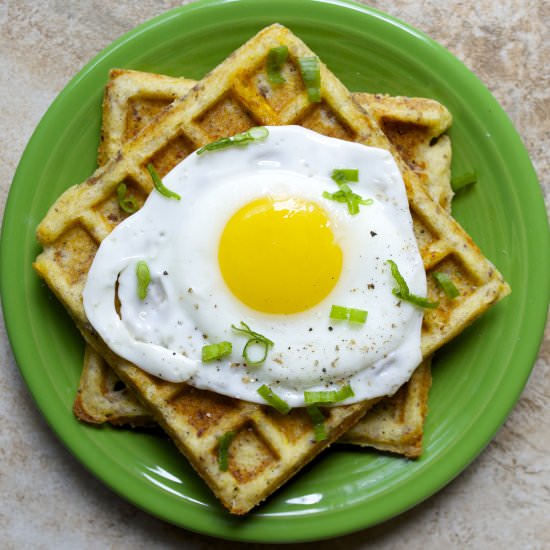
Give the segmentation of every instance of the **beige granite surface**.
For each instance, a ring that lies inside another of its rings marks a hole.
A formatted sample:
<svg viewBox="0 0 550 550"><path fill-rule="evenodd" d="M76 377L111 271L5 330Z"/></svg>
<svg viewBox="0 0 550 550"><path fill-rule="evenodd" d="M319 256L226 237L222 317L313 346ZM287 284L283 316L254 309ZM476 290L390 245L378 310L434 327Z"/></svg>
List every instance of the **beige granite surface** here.
<svg viewBox="0 0 550 550"><path fill-rule="evenodd" d="M196 548L233 548L237 545L200 536L159 521L120 499L88 473L57 439L38 412L17 369L2 324L0 338L0 548ZM311 549L378 548L384 549L449 548L550 548L550 332L547 327L545 342L521 399L491 444L466 471L436 495L410 511L379 526L327 542L302 545ZM64 1L0 0L0 123L1 127L0 206L3 210L16 165L33 130L52 100L84 63L115 39L141 22L181 3L172 0ZM423 30L449 49L484 81L513 120L528 149L544 189L547 207L550 196L548 173L550 169L550 43L548 39L550 4L545 0L387 0L368 3Z"/></svg>

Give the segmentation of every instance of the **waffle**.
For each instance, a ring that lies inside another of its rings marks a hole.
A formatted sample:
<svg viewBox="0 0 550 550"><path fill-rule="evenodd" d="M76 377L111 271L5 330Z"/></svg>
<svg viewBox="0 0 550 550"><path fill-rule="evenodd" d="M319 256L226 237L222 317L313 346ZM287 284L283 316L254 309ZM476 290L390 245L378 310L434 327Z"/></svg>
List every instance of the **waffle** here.
<svg viewBox="0 0 550 550"><path fill-rule="evenodd" d="M87 320L82 305L82 291L90 265L99 244L126 215L118 208L115 191L120 181L125 181L136 200L141 203L153 187L145 165L151 161L162 176L168 172L174 142L182 155L221 137L237 133L256 125L298 124L324 134L390 150L402 172L415 224L415 233L427 271L437 269L451 272L462 295L450 301L430 282L429 296L440 300L440 307L425 314L422 332L422 351L425 358L461 331L492 304L508 292L508 287L496 269L481 253L461 227L428 195L425 185L389 142L372 116L357 104L336 77L321 63L322 103L310 104L296 66L298 57L315 55L287 29L273 24L259 33L230 56L181 98L175 100L150 124L124 145L116 155L84 182L67 190L55 203L37 229L37 237L44 249L33 265L71 314L85 338L107 361L117 374L137 395L222 502L232 513L243 514L263 500L315 456L358 421L372 405L373 401L325 409L329 439L315 443L309 419L301 408L284 417L267 407L239 401L193 388L185 384L173 384L156 379L117 356L103 343ZM289 49L289 58L283 69L286 83L270 89L265 74L265 61L269 50L284 43ZM234 429L237 433L229 449L229 469L221 473L217 462L218 436Z"/></svg>
<svg viewBox="0 0 550 550"><path fill-rule="evenodd" d="M409 381L394 395L383 399L372 407L365 415L340 438L338 442L368 447L403 455L409 458L417 458L422 454L423 428L428 408L428 395L431 384L431 360L426 358L415 371ZM110 423L117 426L150 427L155 426L154 418L136 397L116 375L99 353L87 344L85 352L83 371L73 409L76 416L82 421L94 424Z"/></svg>
<svg viewBox="0 0 550 550"><path fill-rule="evenodd" d="M375 405L357 424L353 426L340 438L339 442L375 448L384 451L401 454L411 458L416 458L422 454L422 447L424 422L428 408L428 395L432 380L431 373L430 359L426 359L417 367L408 383L404 384L393 396L385 398Z"/></svg>
<svg viewBox="0 0 550 550"><path fill-rule="evenodd" d="M354 97L358 103L369 108L379 124L403 157L425 180L430 196L448 210L453 196L450 183L451 146L448 136L442 135L451 125L451 115L441 104L431 99L395 97L355 92ZM102 164L115 155L125 142L134 136L177 97L182 97L197 83L191 80L129 70L112 69L104 96L102 129L98 163ZM347 442L379 448L412 457L420 456L422 449L422 430L431 378L428 362L422 368L422 376L413 376L409 384L394 398L383 399L352 431L354 435L346 434L343 439ZM148 412L116 376L97 353L88 347L74 407L75 414L81 420L92 423L109 422L116 425L146 426L154 423ZM386 414L375 414L383 409Z"/></svg>
<svg viewBox="0 0 550 550"><path fill-rule="evenodd" d="M132 392L117 376L113 370L108 365L100 354L95 351L93 347L87 344L85 348L83 367L76 398L72 409L78 419L88 423L97 424L108 422L114 425L129 425L133 427L154 425L153 417Z"/></svg>
<svg viewBox="0 0 550 550"><path fill-rule="evenodd" d="M408 164L426 184L431 197L449 212L453 194L450 184L450 166L451 148L449 136L443 135L449 128L453 119L448 110L435 100L424 98L394 97L387 95L363 93L352 93L355 100L370 111L386 135ZM178 97L184 97L197 82L186 78L174 78L163 75L130 70L112 69L110 73L104 96L101 137L98 153L98 164L103 165L117 154L124 142L132 138ZM178 155L175 147L173 155Z"/></svg>

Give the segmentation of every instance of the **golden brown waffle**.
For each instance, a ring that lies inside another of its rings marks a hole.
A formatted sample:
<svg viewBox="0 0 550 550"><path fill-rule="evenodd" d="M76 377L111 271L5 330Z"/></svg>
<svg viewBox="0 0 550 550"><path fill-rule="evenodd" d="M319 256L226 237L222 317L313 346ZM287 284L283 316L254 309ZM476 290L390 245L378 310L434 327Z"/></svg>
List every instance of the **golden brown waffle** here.
<svg viewBox="0 0 550 550"><path fill-rule="evenodd" d="M415 169L424 180L432 198L448 210L452 197L450 178L451 147L449 138L443 134L451 125L451 114L435 100L354 93L356 101L370 109L379 124L409 165ZM182 97L197 83L192 80L136 71L112 69L104 96L102 130L98 161L101 165L117 153L125 141L133 137L177 97ZM429 363L425 362L422 376L414 376L395 398L388 398L374 407L352 430L354 436L346 434L344 441L391 451L411 457L420 455L422 450L422 429L427 406L428 391L431 381ZM116 425L144 426L154 422L148 412L116 376L100 356L88 347L74 407L75 414L83 421L94 423L110 422ZM386 414L376 414L383 409Z"/></svg>
<svg viewBox="0 0 550 550"><path fill-rule="evenodd" d="M130 70L114 69L109 72L109 79L105 91L102 110L102 121L101 138L98 153L98 162L100 166L105 164L118 153L124 143L133 137L168 105L178 98L182 98L198 82L184 78L175 78L162 75Z"/></svg>
<svg viewBox="0 0 550 550"><path fill-rule="evenodd" d="M449 212L453 194L450 184L450 170L451 146L449 137L443 134L450 128L452 116L445 107L435 100L424 98L394 97L387 95L363 93L351 94L359 104L370 111L386 135L408 164L426 184L431 197ZM98 164L102 165L115 156L125 142L132 138L178 97L183 98L197 82L193 80L131 70L113 69L110 73L104 96L101 137L98 155ZM174 157L179 153L174 146Z"/></svg>
<svg viewBox="0 0 550 550"><path fill-rule="evenodd" d="M431 384L431 359L425 359L414 372L409 382L402 386L394 396L384 398L378 403L354 426L343 435L339 441L343 443L349 443L405 455L410 458L415 458L421 455L424 423L428 408L428 395Z"/></svg>
<svg viewBox="0 0 550 550"><path fill-rule="evenodd" d="M77 393L73 407L74 414L82 421L94 424L109 422L114 425L147 426L154 424L153 417L132 392L118 377L101 356L91 346L86 344L82 372Z"/></svg>
<svg viewBox="0 0 550 550"><path fill-rule="evenodd" d="M372 402L326 409L329 438L321 443L313 441L311 424L302 409L296 409L285 418L266 407L238 401L180 384L161 382L113 354L98 337L86 319L82 305L82 291L88 270L99 243L125 216L118 206L114 190L124 180L138 201L142 201L152 187L145 165L151 161L163 176L171 167L167 159L174 160L167 151L175 141L182 155L221 137L236 133L258 124L298 124L321 133L391 150L402 172L415 224L416 235L427 270L438 269L450 272L462 295L450 301L430 282L429 295L440 300L440 307L426 314L422 335L422 351L426 357L453 337L509 290L501 276L460 227L439 205L432 201L417 174L408 167L384 135L371 115L356 103L341 83L321 63L322 103L310 105L297 69L297 58L314 54L286 28L274 24L260 32L204 78L184 97L173 102L149 125L123 146L120 152L82 184L68 189L54 204L37 230L37 236L44 249L35 262L36 269L68 309L88 342L103 356L121 379L131 387L228 509L241 515L263 500L317 454L359 420ZM289 59L282 70L287 83L271 89L265 75L265 60L270 49L282 44L289 48ZM218 437L229 430L238 432L229 449L229 470L220 473L216 458Z"/></svg>
<svg viewBox="0 0 550 550"><path fill-rule="evenodd" d="M393 396L385 398L375 405L349 430L340 438L339 442L375 448L381 450L403 455L409 458L416 458L422 454L423 428L428 408L428 395L431 384L431 359L427 358L416 370L410 380ZM147 427L155 425L153 417L119 378L103 359L91 346L86 345L83 372L73 409L79 420L94 424L109 422L114 425L129 425L133 427Z"/></svg>

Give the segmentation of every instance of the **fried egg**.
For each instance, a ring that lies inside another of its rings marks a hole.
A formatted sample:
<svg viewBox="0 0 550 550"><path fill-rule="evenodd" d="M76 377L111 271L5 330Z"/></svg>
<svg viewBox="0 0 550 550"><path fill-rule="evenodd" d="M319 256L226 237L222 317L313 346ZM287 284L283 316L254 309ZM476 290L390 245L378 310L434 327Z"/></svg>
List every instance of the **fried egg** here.
<svg viewBox="0 0 550 550"><path fill-rule="evenodd" d="M397 286L387 260L395 261L412 294L426 296L426 275L414 236L404 183L394 159L388 151L327 137L297 126L268 127L267 138L243 145L188 156L163 179L164 186L182 196L180 201L153 190L142 209L117 226L100 245L90 270L84 292L84 307L88 319L107 345L117 354L155 376L173 382L182 382L251 402L264 403L257 390L264 384L293 407L304 406L304 391L336 390L349 383L355 395L345 400L345 404L394 393L410 376L421 360L420 341L422 309L398 299L391 291ZM358 181L348 185L363 200L356 215L331 195L340 189L331 177L334 169L358 169ZM368 312L365 323L330 318L332 305ZM232 353L211 361L201 361L204 345L230 341ZM243 357L243 351L251 337L235 329L243 323L272 342L262 363L262 346L253 341ZM137 263L146 262L151 278L143 300L138 296Z"/></svg>

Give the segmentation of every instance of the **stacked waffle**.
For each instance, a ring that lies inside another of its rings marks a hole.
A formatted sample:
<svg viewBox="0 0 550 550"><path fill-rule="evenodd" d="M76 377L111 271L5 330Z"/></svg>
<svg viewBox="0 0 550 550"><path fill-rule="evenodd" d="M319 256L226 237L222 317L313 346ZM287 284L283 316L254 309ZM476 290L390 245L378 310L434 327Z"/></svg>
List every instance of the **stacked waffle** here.
<svg viewBox="0 0 550 550"><path fill-rule="evenodd" d="M299 58L315 56L296 36L280 25L272 25L255 36L187 92L190 82L153 75L113 72L104 104L105 121L99 158L101 167L85 182L66 191L52 207L36 232L44 250L33 265L71 314L90 347L75 410L85 419L97 421L109 420L139 424L151 417L164 429L226 507L235 514L245 513L264 499L314 457L353 427L346 440L413 455L418 455L430 370L425 361L408 385L361 422L375 401L324 409L327 438L317 442L310 419L303 409L295 409L285 417L269 407L245 402L189 386L159 380L114 354L93 330L82 308L82 293L89 268L100 242L128 215L120 208L115 191L122 180L127 184L129 195L140 205L153 187L146 166L151 162L162 176L197 148L225 136L236 134L253 126L298 124L329 136L387 149L392 153L402 173L413 218L415 233L427 274L436 270L452 274L460 296L450 300L428 275L428 295L441 305L425 314L422 332L422 352L426 361L441 345L449 341L509 290L501 276L448 213L451 196L448 185L449 140L437 138L451 122L447 112L434 102L351 94L321 63L321 103L310 103L296 63ZM290 54L283 68L286 82L274 88L266 84L266 59L271 49L286 45ZM219 438L229 431L236 433L230 446L228 468L221 472L218 462ZM123 400L109 398L122 381L127 391ZM112 409L104 414L93 404L100 401Z"/></svg>

